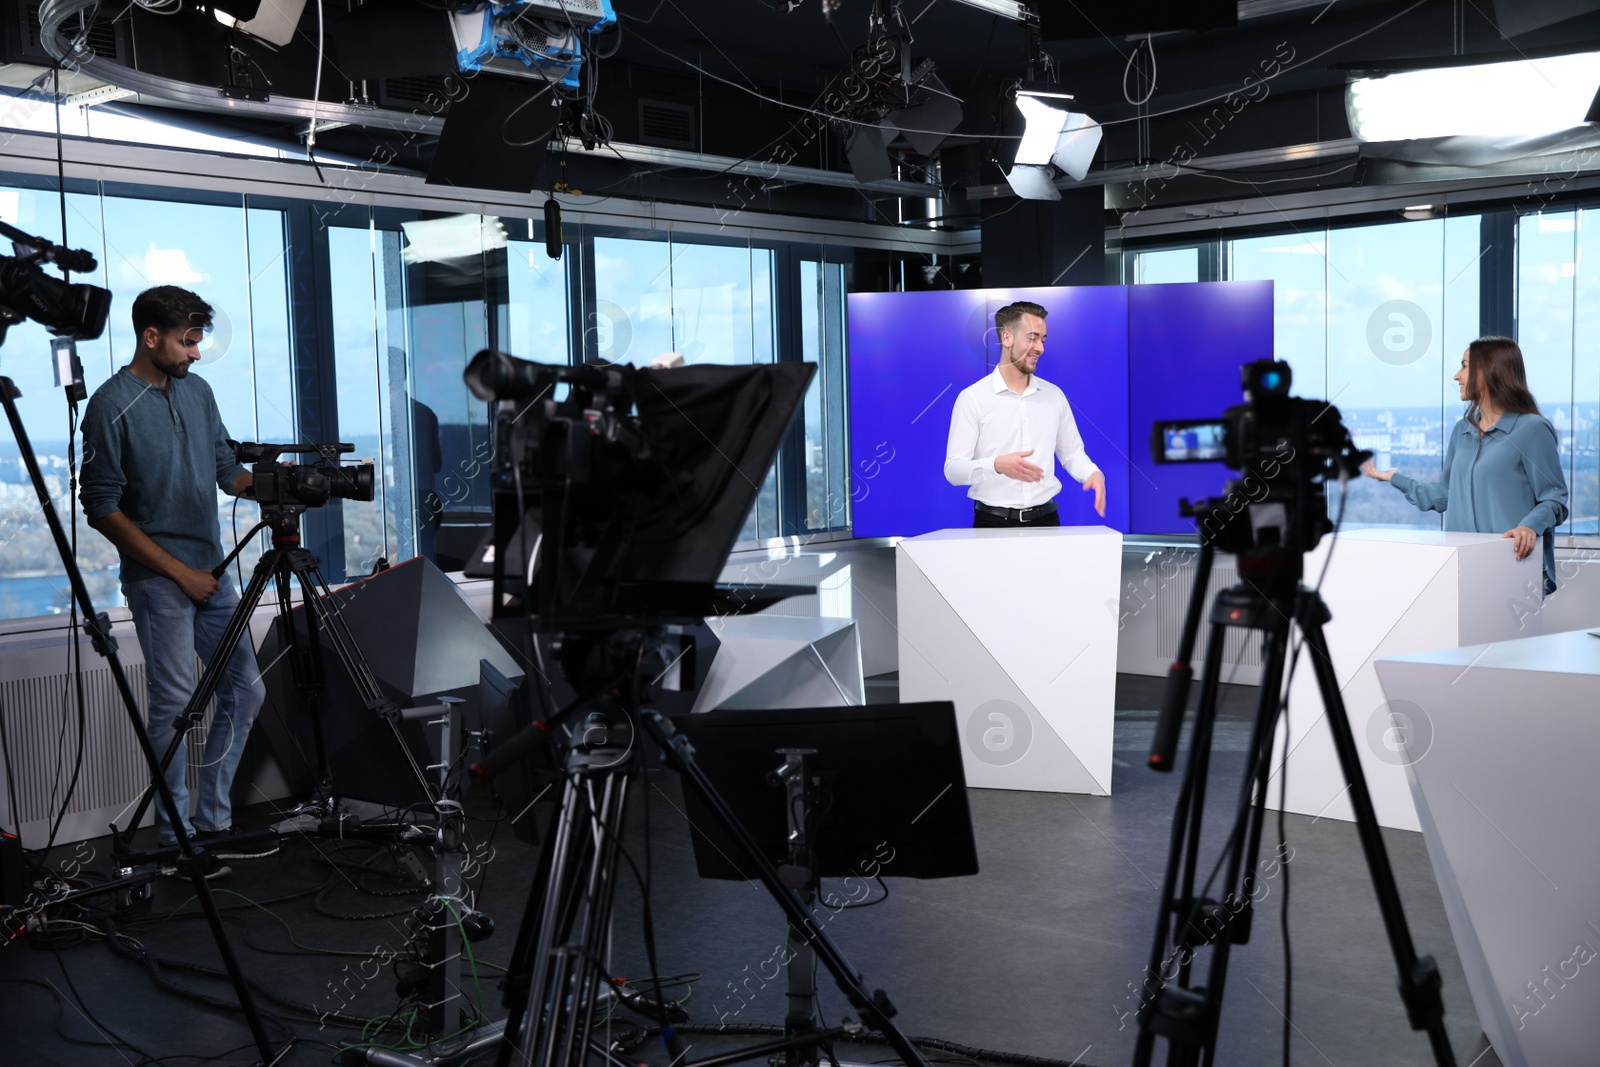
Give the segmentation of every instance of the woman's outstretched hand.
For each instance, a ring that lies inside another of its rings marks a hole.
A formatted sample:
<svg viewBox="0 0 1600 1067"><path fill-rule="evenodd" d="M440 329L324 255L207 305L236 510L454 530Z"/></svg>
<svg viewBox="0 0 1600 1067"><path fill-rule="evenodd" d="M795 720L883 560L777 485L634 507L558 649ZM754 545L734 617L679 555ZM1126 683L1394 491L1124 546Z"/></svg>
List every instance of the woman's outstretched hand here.
<svg viewBox="0 0 1600 1067"><path fill-rule="evenodd" d="M1384 482L1389 482L1397 471L1393 469L1381 472L1376 469L1375 460L1370 459L1360 468L1363 474L1374 479Z"/></svg>

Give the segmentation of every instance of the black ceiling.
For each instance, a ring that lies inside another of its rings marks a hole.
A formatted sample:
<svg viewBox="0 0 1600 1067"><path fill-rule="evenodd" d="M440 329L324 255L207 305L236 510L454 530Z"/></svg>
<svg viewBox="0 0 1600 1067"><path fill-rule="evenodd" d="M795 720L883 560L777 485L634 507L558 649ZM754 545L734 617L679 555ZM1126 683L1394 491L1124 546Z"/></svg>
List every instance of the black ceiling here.
<svg viewBox="0 0 1600 1067"><path fill-rule="evenodd" d="M1347 69L1463 55L1501 57L1600 42L1600 0L1401 0L1335 0L1324 5L1245 0L1236 27L1156 33L1144 44L1117 32L1042 40L1040 48L1051 64L1034 67L1077 95L1077 106L1106 125L1095 170L1162 161L1182 152L1195 159L1348 138L1343 99ZM825 96L840 87L880 0L804 0L787 12L767 0L615 0L620 25L595 41L599 79L592 105L621 144L649 144L648 107L667 104L688 117L676 147L704 155L848 171L839 128L815 117L832 113ZM126 61L141 71L202 86L221 86L241 78L276 98L309 98L321 53L324 101L366 100L388 109L406 109L406 91L425 92L450 67L450 43L438 4L409 0L371 0L353 16L341 0L328 0L326 46L319 51L315 0L302 17L299 36L281 49L225 32L207 11L188 4L175 16L155 16L131 5L112 15L129 38ZM959 194L1000 184L1018 125L1006 91L1029 73L1029 39L1022 25L953 0L898 0L888 29L909 38L912 59L932 59L937 77L963 102L964 120L937 154L939 180L955 214L977 215ZM728 203L730 177L703 169L628 161L604 154L552 155L539 164L518 163L510 186L537 190L558 180L616 194L702 203ZM880 195L779 178L750 184L737 194L746 206L859 217L888 217ZM322 151L426 172L436 148L435 138L349 127L318 136ZM1067 0L1066 8L1092 26L1189 10L1197 22L1215 19L1215 4L1145 5L1119 0ZM220 109L186 119L240 136L298 145L304 121L231 118ZM1265 163L1234 176L1310 185L1349 183L1351 174L1314 163ZM23 31L39 0L7 0L8 59L17 62ZM1222 187L1193 173L1168 195L1204 198ZM905 179L920 180L930 160L901 148L893 154ZM1135 104L1153 64L1155 85L1143 107Z"/></svg>

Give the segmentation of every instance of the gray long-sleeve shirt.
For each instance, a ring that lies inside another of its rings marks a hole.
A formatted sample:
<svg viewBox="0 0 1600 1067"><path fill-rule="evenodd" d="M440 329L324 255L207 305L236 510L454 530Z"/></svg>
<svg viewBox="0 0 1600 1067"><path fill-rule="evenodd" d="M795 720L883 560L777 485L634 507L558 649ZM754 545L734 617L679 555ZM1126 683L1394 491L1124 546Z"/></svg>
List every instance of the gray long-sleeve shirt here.
<svg viewBox="0 0 1600 1067"><path fill-rule="evenodd" d="M82 423L84 455L79 498L91 523L119 510L171 555L190 567L210 569L223 560L217 501L212 485L231 492L232 482L247 469L235 459L209 383L193 375L169 379L166 389L151 385L124 367L99 387L89 401ZM124 554L120 573L124 583L155 577L156 573Z"/></svg>
<svg viewBox="0 0 1600 1067"><path fill-rule="evenodd" d="M1397 472L1390 482L1417 508L1444 513L1444 530L1458 532L1503 533L1517 526L1527 526L1542 537L1547 592L1554 589L1555 571L1553 530L1568 517L1568 490L1558 452L1556 431L1548 420L1534 413L1504 413L1490 430L1482 434L1464 418L1455 423L1448 439L1442 481L1423 483Z"/></svg>

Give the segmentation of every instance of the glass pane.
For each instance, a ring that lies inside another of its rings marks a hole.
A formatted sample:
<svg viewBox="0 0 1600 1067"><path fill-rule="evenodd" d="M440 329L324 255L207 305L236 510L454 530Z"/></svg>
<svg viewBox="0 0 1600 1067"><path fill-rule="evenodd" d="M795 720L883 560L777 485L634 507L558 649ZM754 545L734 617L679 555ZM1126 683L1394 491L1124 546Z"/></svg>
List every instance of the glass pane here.
<svg viewBox="0 0 1600 1067"><path fill-rule="evenodd" d="M420 254L412 232L405 236L403 285L404 330L390 330L391 344L405 347L409 357L413 461L416 480L418 553L437 556L437 538L443 525L487 524L492 511L486 460L492 453L486 404L471 396L461 377L469 357L492 344L488 308L503 302L508 275L508 247L502 246L504 226L498 219L459 215L476 235L478 252L435 257Z"/></svg>
<svg viewBox="0 0 1600 1067"><path fill-rule="evenodd" d="M1135 282L1140 284L1194 282L1199 280L1199 250L1191 247L1140 252L1135 254Z"/></svg>
<svg viewBox="0 0 1600 1067"><path fill-rule="evenodd" d="M126 316L138 292L155 285L176 285L194 291L213 306L213 329L201 345L201 358L194 373L210 384L228 435L237 440L260 440L257 412L262 406L255 379L251 274L246 212L241 204L194 204L185 200L106 196L103 201L107 277L114 296L111 344L124 343L123 353L131 359L133 339L129 336ZM216 490L223 548L230 549L260 518L255 506ZM292 398L279 389L268 389L266 400L292 411ZM252 565L257 552L239 562L235 575L247 580L244 568ZM112 361L120 367L128 361L120 356Z"/></svg>
<svg viewBox="0 0 1600 1067"><path fill-rule="evenodd" d="M1294 379L1293 393L1304 397L1325 396L1326 368L1328 274L1325 231L1319 230L1309 234L1284 234L1234 240L1228 245L1229 280L1272 280L1274 297L1274 357L1290 364Z"/></svg>
<svg viewBox="0 0 1600 1067"><path fill-rule="evenodd" d="M538 362L562 364L570 363L571 336L569 318L570 299L566 268L562 261L549 259L542 241L530 241L510 241L507 251L507 329L502 343L509 354ZM518 225L518 220L506 219L505 223L509 228Z"/></svg>
<svg viewBox="0 0 1600 1067"><path fill-rule="evenodd" d="M1576 484L1573 465L1574 333L1576 315L1578 212L1558 211L1527 216L1519 220L1517 240L1517 340L1523 352L1529 387L1542 413L1552 421L1558 433L1558 444L1572 494ZM1571 500L1571 518L1557 532L1573 533L1573 520L1581 515L1592 528L1594 513L1592 490L1585 486L1585 499L1590 505L1580 512L1576 499Z"/></svg>
<svg viewBox="0 0 1600 1067"><path fill-rule="evenodd" d="M757 327L751 305L753 259L762 258L770 263L772 253L741 246L711 246L673 242L671 292L673 350L683 354L686 363L736 365L754 362Z"/></svg>
<svg viewBox="0 0 1600 1067"><path fill-rule="evenodd" d="M252 208L246 210L249 292L248 317L242 324L236 321L234 345L248 346L255 386L255 439L262 442L287 443L298 441L289 310L288 245L285 215L279 210ZM246 583L260 556L270 544L269 535L263 532L239 554L235 568L236 579ZM238 536L242 536L259 518L259 511L249 504L240 504ZM231 551L235 541L230 505L230 522L224 526L223 545Z"/></svg>
<svg viewBox="0 0 1600 1067"><path fill-rule="evenodd" d="M1597 237L1596 244L1600 244L1600 215L1590 208L1578 213L1574 306L1573 403L1571 426L1560 433L1563 449L1569 448L1572 456L1569 485L1571 519L1567 529L1574 534L1592 534L1600 532L1600 478L1597 474L1597 455L1600 451L1600 368L1600 270L1581 268L1582 250L1590 237ZM1600 251L1598 247L1591 257L1592 265Z"/></svg>
<svg viewBox="0 0 1600 1067"><path fill-rule="evenodd" d="M1327 235L1328 304L1326 396L1340 409L1358 445L1374 451L1381 469L1396 469L1425 482L1441 478L1444 434L1459 415L1442 404L1442 383L1448 384L1457 360L1442 357L1444 337L1476 333L1477 307L1459 299L1445 300L1446 269L1455 256L1446 257L1446 229L1442 219L1330 230ZM1441 514L1419 511L1390 486L1365 478L1351 483L1344 520L1347 526L1374 525L1441 529ZM1330 493L1329 510L1337 514L1339 493Z"/></svg>
<svg viewBox="0 0 1600 1067"><path fill-rule="evenodd" d="M585 355L615 363L647 364L662 352L673 351L672 246L666 241L646 241L633 239L596 237L594 241L596 292L596 313L585 343Z"/></svg>
<svg viewBox="0 0 1600 1067"><path fill-rule="evenodd" d="M355 445L355 452L343 459L346 464L371 458L382 472L389 468L382 453L379 402L380 306L375 278L375 230L334 225L327 230L330 262L330 302L332 310L339 439ZM346 573L331 580L369 574L379 556L389 557L381 498L372 502L342 500L326 506L341 509ZM311 456L298 461L311 462Z"/></svg>
<svg viewBox="0 0 1600 1067"><path fill-rule="evenodd" d="M848 489L844 480L847 452L844 418L845 400L843 268L837 264L825 264L807 260L800 263L802 358L818 366L805 401L806 531L847 528L850 522Z"/></svg>

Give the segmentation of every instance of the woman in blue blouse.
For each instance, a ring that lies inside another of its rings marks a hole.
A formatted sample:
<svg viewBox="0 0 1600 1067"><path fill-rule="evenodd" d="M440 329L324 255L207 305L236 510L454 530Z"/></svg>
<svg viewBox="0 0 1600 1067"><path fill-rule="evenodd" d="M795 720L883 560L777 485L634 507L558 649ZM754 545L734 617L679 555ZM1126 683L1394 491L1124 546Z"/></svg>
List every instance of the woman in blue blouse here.
<svg viewBox="0 0 1600 1067"><path fill-rule="evenodd" d="M1454 377L1469 407L1449 434L1441 482L1419 482L1393 470L1379 472L1370 459L1362 469L1366 475L1392 484L1418 509L1444 512L1446 531L1500 533L1512 540L1517 560L1528 557L1542 538L1546 596L1555 590L1553 529L1566 519L1568 495L1553 425L1542 416L1528 388L1522 354L1513 339L1488 335L1470 344Z"/></svg>

